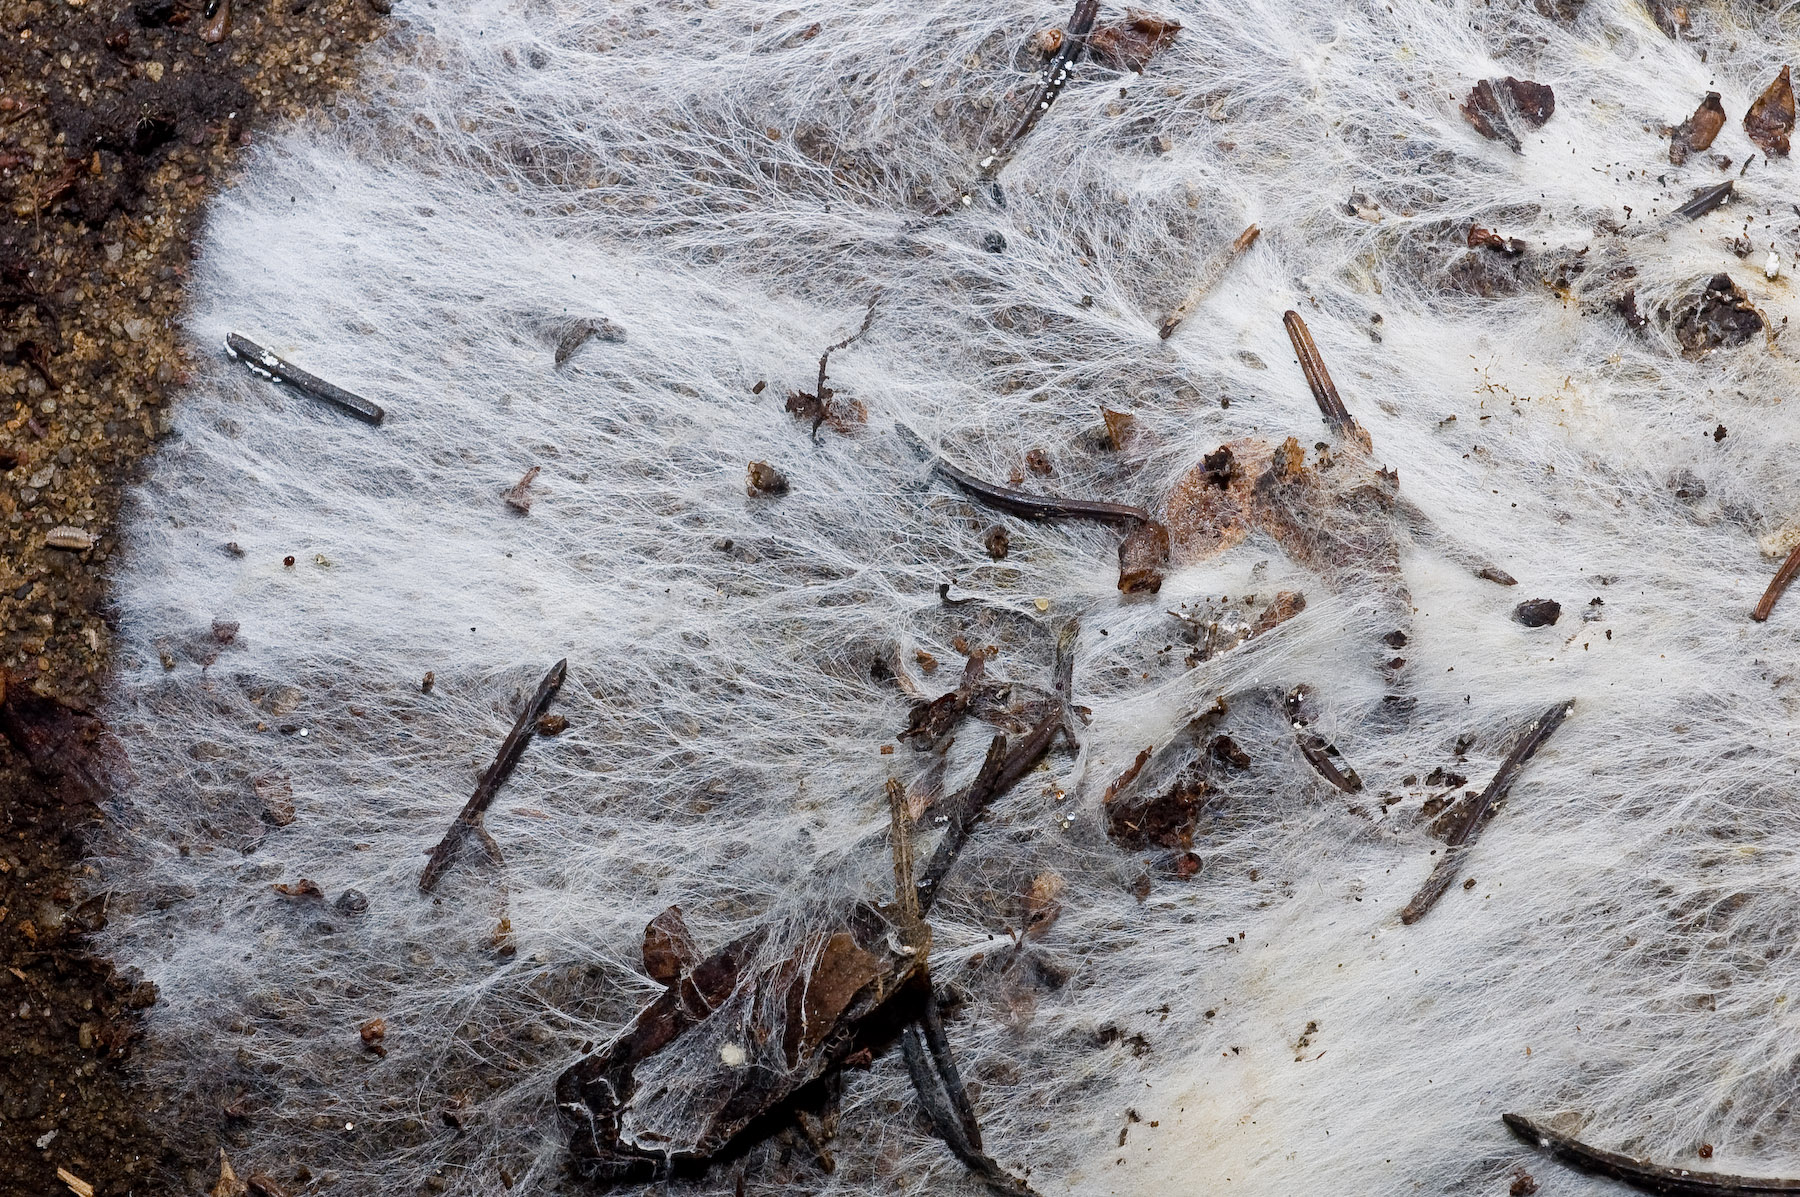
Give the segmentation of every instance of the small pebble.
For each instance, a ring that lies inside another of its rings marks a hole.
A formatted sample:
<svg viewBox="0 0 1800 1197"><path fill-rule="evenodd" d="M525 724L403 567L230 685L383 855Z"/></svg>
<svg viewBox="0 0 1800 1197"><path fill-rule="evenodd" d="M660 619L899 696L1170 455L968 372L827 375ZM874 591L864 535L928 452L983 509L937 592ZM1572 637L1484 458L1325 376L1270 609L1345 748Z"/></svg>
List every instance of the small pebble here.
<svg viewBox="0 0 1800 1197"><path fill-rule="evenodd" d="M1553 626L1560 617L1561 607L1557 601L1546 599L1534 599L1522 602L1514 609L1512 617L1515 621L1527 627Z"/></svg>

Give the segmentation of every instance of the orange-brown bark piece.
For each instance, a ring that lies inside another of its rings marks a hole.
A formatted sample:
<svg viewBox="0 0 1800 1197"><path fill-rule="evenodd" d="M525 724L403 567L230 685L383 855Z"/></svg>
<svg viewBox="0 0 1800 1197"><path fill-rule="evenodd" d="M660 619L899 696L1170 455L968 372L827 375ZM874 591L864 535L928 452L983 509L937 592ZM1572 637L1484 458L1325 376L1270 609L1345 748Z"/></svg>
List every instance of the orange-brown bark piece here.
<svg viewBox="0 0 1800 1197"><path fill-rule="evenodd" d="M1183 26L1177 21L1128 7L1124 21L1095 28L1088 40L1089 53L1097 60L1122 72L1141 72L1154 55L1171 45Z"/></svg>

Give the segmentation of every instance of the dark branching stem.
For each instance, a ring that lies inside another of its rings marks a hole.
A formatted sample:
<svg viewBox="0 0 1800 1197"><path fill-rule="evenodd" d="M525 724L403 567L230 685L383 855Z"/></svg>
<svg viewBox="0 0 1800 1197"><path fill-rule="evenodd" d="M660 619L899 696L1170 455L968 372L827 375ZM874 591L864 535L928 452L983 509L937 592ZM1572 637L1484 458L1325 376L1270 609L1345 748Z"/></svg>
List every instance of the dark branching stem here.
<svg viewBox="0 0 1800 1197"><path fill-rule="evenodd" d="M1557 704L1542 714L1513 747L1483 792L1464 807L1457 823L1446 838L1446 850L1428 878L1401 913L1401 922L1410 925L1425 915L1454 881L1460 868L1463 853L1479 834L1492 807L1506 796L1522 767L1564 721L1574 705L1572 699Z"/></svg>
<svg viewBox="0 0 1800 1197"><path fill-rule="evenodd" d="M503 742L493 763L480 779L473 795L440 841L428 854L430 858L420 877L419 890L429 893L454 861L464 843L471 834L485 837L483 817L498 791L514 769L533 735L536 722L546 711L566 676L567 663L566 658L556 663L544 678Z"/></svg>
<svg viewBox="0 0 1800 1197"><path fill-rule="evenodd" d="M1142 523L1150 521L1150 513L1146 509L1132 505L1031 494L984 481L945 461L906 426L897 424L896 430L908 445L931 462L935 470L968 494L985 504L1028 519L1042 520L1060 517L1082 518L1111 523Z"/></svg>
<svg viewBox="0 0 1800 1197"><path fill-rule="evenodd" d="M870 298L867 311L859 327L846 338L826 348L819 359L818 377L815 395L819 407L811 428L811 436L816 441L819 429L827 417L829 409L827 405L832 393L826 389L826 379L828 360L832 353L848 347L866 334L872 325L880 295L878 291Z"/></svg>
<svg viewBox="0 0 1800 1197"><path fill-rule="evenodd" d="M260 377L287 385L312 398L328 403L369 424L379 426L385 414L380 406L362 397L342 389L286 361L239 334L231 333L226 338L227 353Z"/></svg>
<svg viewBox="0 0 1800 1197"><path fill-rule="evenodd" d="M1047 754L1059 730L1064 730L1073 744L1076 735L1071 712L1074 646L1080 629L1078 621L1070 621L1059 634L1053 684L1055 705L1009 753L1006 735L995 735L975 780L950 805L949 825L917 882L920 916L928 913L947 874L955 863L977 821L991 803L1001 797Z"/></svg>
<svg viewBox="0 0 1800 1197"><path fill-rule="evenodd" d="M1796 546L1780 567L1751 615L1752 620L1762 622L1768 619L1776 603L1791 582L1796 573L1800 571L1800 544Z"/></svg>
<svg viewBox="0 0 1800 1197"><path fill-rule="evenodd" d="M1340 434L1357 425L1339 396L1323 360L1304 321L1296 311L1289 310L1284 313L1283 322L1307 382L1326 421L1335 433Z"/></svg>
<svg viewBox="0 0 1800 1197"><path fill-rule="evenodd" d="M1800 1179L1754 1178L1715 1173L1692 1171L1684 1168L1656 1165L1622 1154L1593 1147L1524 1116L1510 1113L1502 1115L1507 1126L1520 1138L1579 1170L1616 1179L1648 1192L1679 1197L1749 1197L1753 1195L1800 1193Z"/></svg>

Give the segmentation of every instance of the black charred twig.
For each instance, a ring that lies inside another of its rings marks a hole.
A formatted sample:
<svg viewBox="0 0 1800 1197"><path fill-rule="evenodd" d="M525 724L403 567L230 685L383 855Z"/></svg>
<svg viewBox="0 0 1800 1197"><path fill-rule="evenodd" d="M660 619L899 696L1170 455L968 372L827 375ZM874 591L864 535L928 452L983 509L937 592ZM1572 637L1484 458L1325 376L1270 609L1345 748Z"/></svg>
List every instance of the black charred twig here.
<svg viewBox="0 0 1800 1197"><path fill-rule="evenodd" d="M1017 151L1019 146L1053 104L1069 81L1073 66L1087 48L1088 39L1098 12L1098 0L1077 0L1068 25L1062 32L1061 41L1041 71L1038 84L1023 115L994 151L979 162L978 181L989 182L996 178ZM934 215L941 216L960 206L970 205L973 201L972 191L965 189Z"/></svg>
<svg viewBox="0 0 1800 1197"><path fill-rule="evenodd" d="M1260 235L1260 228L1252 223L1234 241L1230 247L1211 261L1186 298L1165 319L1159 330L1159 338L1167 340L1191 314L1208 293L1214 288L1232 264L1253 245Z"/></svg>
<svg viewBox="0 0 1800 1197"><path fill-rule="evenodd" d="M1335 433L1342 433L1356 426L1356 422L1347 411L1333 383L1323 360L1304 321L1296 311L1289 310L1284 313L1283 321L1307 382L1326 421Z"/></svg>
<svg viewBox="0 0 1800 1197"><path fill-rule="evenodd" d="M991 179L1001 170L1020 144L1054 103L1067 83L1073 66L1084 50L1098 12L1098 0L1077 0L1061 43L1041 72L1039 85L1021 119L1001 144L1000 148L981 163L982 178Z"/></svg>
<svg viewBox="0 0 1800 1197"><path fill-rule="evenodd" d="M544 715L566 676L567 660L563 659L554 665L541 682L500 747L494 762L480 779L474 793L441 840L428 854L430 858L420 877L419 890L429 893L454 861L465 840L471 835L481 837L492 853L493 848L483 825L484 813L517 764L532 736L538 719Z"/></svg>
<svg viewBox="0 0 1800 1197"><path fill-rule="evenodd" d="M1010 1197L1034 1193L1027 1184L1013 1177L984 1152L972 1107L950 1052L933 997L927 996L921 1017L907 1027L902 1037L902 1052L912 1082L931 1123L951 1151L993 1191ZM925 1044L920 1041L923 1027Z"/></svg>
<svg viewBox="0 0 1800 1197"><path fill-rule="evenodd" d="M831 396L825 385L828 359L831 353L846 348L866 334L871 327L880 295L878 291L870 300L865 316L857 330L842 340L826 348L823 352L820 359L816 394L822 403ZM814 429L815 434L819 423L815 420Z"/></svg>
<svg viewBox="0 0 1800 1197"><path fill-rule="evenodd" d="M1541 715L1512 748L1483 792L1465 806L1446 840L1446 849L1430 875L1401 913L1402 923L1410 925L1423 917L1455 880L1465 851L1478 835L1492 807L1505 798L1522 767L1562 723L1573 708L1573 699L1557 704Z"/></svg>
<svg viewBox="0 0 1800 1197"><path fill-rule="evenodd" d="M1690 200L1675 211L1674 216L1691 221L1709 213L1723 205L1733 197L1734 181L1728 180L1720 184L1697 192Z"/></svg>
<svg viewBox="0 0 1800 1197"><path fill-rule="evenodd" d="M1677 1197L1749 1197L1763 1194L1800 1193L1800 1179L1754 1178L1689 1170L1685 1168L1656 1165L1622 1154L1590 1146L1522 1115L1510 1113L1502 1115L1507 1126L1522 1139L1579 1170L1616 1179L1649 1192Z"/></svg>
<svg viewBox="0 0 1800 1197"><path fill-rule="evenodd" d="M286 361L237 333L230 333L225 341L228 354L259 376L271 381L287 384L302 393L337 407L351 415L372 425L381 425L385 413L380 406L317 377Z"/></svg>
<svg viewBox="0 0 1800 1197"><path fill-rule="evenodd" d="M1041 520L1059 517L1087 518L1103 522L1138 523L1148 522L1152 516L1146 509L1132 505L1031 494L983 481L947 462L904 425L896 425L896 429L909 446L931 461L935 469L967 493L986 504L1029 519Z"/></svg>
<svg viewBox="0 0 1800 1197"><path fill-rule="evenodd" d="M1796 573L1800 571L1800 544L1796 546L1780 567L1751 615L1752 620L1762 622L1768 619L1776 603L1791 582Z"/></svg>

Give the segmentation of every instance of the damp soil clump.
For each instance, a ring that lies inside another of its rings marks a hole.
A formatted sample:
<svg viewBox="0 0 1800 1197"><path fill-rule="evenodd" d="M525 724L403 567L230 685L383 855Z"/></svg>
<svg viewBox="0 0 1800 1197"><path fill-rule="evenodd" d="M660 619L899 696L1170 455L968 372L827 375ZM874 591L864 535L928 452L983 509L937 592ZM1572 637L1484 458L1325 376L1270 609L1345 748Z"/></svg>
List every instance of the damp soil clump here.
<svg viewBox="0 0 1800 1197"><path fill-rule="evenodd" d="M118 972L84 945L103 924L107 903L82 857L101 812L89 781L92 719L110 672L113 629L104 586L117 549L120 498L151 448L171 431L170 411L189 370L176 327L204 203L238 171L243 147L279 122L322 118L353 79L357 51L395 24L385 0L307 0L231 5L225 26L185 0L103 4L93 0L10 0L0 10L0 659L13 707L38 723L0 736L0 989L11 1017L0 1041L0 1175L20 1192L67 1192L59 1167L105 1196L200 1191L215 1178L218 1148L249 1137L248 1125L216 1110L188 1119L187 1096L137 1088L131 1061L155 1049L142 1035L141 1011L155 1001L154 987ZM219 1138L191 1142L168 1131L177 1125L224 1126Z"/></svg>

